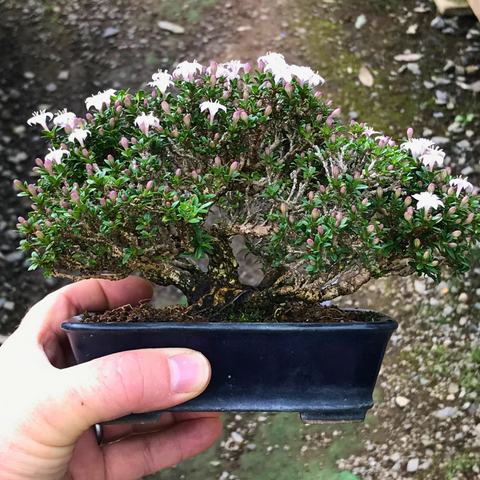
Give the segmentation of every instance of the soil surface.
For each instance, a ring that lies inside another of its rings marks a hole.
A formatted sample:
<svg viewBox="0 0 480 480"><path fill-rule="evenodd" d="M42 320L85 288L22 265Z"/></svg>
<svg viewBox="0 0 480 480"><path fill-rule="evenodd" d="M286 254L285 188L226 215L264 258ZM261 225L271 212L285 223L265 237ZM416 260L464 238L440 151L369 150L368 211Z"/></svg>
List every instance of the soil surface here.
<svg viewBox="0 0 480 480"><path fill-rule="evenodd" d="M47 153L38 129L25 125L33 110L66 108L84 115L84 98L106 88L142 88L155 70L170 68L185 59L226 61L235 58L254 63L257 57L269 50L283 52L288 62L313 66L327 81L322 91L342 108L345 121L356 117L397 140L411 124L416 135L431 138L447 152L446 165L480 186L480 119L479 115L480 27L474 18L438 18L433 3L423 0L369 0L364 2L341 0L185 0L179 3L166 0L55 0L0 0L0 240L0 342L12 332L29 307L65 282L56 279L44 280L40 271L28 272L28 259L16 249L20 240L14 230L18 215L25 215L29 205L15 195L12 179L31 180L35 157ZM221 440L206 453L148 478L152 480L203 479L240 480L426 480L480 479L480 263L477 256L472 257L472 272L462 280L449 279L438 286L422 278L391 279L374 282L336 303L341 307L373 308L390 315L401 323L388 349L374 397L376 404L362 425L303 425L296 414L224 414L225 431ZM182 296L171 289L158 289L152 304L156 307L179 301ZM160 20L170 21L184 28L184 33L174 34L157 27ZM252 285L259 272L247 264L242 271L243 280Z"/></svg>

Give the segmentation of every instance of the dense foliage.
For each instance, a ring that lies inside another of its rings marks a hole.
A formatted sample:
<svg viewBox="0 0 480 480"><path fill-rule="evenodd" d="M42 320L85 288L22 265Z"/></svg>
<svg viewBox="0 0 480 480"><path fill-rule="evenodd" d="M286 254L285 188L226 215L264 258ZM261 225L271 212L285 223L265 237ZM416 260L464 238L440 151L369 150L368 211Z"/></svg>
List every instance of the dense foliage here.
<svg viewBox="0 0 480 480"><path fill-rule="evenodd" d="M337 121L341 113L314 88L324 80L308 68L287 65L280 54L262 56L255 72L236 61L223 65L212 64L208 69L195 62L179 64L172 77L164 71L153 76L153 93L110 90L87 99L88 112L84 120L69 112L35 114L29 122L43 124L45 136L54 146L44 160L37 159L37 185L14 183L34 203L28 219L19 218L18 228L25 236L20 248L32 252L31 268L42 267L47 275L122 278L136 270L157 284L178 286L192 303L214 289L246 290L238 278L238 264L231 247L232 236L243 235L250 253L261 263L265 277L255 291L315 301L353 292L371 278L392 274L408 275L415 272L439 279L442 264L461 274L469 269L468 251L479 240L479 197L465 178L453 179L448 168L442 169L444 153L426 139L413 139L410 128L407 142L400 144L354 121L345 127ZM207 255L210 263L207 273L195 261ZM52 128L46 123L53 118Z"/></svg>

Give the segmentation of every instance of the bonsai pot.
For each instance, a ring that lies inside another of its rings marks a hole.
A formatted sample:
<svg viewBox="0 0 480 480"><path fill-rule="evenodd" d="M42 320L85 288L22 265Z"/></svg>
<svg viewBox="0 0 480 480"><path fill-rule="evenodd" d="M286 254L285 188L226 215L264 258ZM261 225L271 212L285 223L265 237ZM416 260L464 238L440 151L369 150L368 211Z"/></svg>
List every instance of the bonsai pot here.
<svg viewBox="0 0 480 480"><path fill-rule="evenodd" d="M212 369L211 382L203 393L192 400L168 409L173 412L190 411L232 411L299 412L303 421L308 423L362 421L373 404L372 394L389 339L398 324L387 316L372 311L356 310L358 322L340 323L159 323L152 322L132 323L82 323L80 315L61 325L68 335L77 364L122 351L146 348L183 347L201 351L210 361ZM162 411L127 415L109 423L142 423L158 419ZM368 316L374 315L376 321L362 321Z"/></svg>

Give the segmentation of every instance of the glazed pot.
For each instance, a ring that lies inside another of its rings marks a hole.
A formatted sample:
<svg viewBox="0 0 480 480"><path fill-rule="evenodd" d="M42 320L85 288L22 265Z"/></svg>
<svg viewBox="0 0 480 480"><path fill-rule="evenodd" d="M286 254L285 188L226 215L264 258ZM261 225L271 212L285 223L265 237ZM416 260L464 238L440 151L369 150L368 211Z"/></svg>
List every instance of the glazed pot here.
<svg viewBox="0 0 480 480"><path fill-rule="evenodd" d="M150 322L134 323L84 323L79 316L62 325L69 338L76 361L80 363L118 352L146 348L183 347L200 351L209 359L212 369L211 382L202 394L193 399L169 409L168 411L232 411L299 412L303 421L308 423L362 421L373 404L372 395L388 341L398 324L387 316L370 311L355 310L359 322L343 323L157 323ZM162 411L148 413L132 414L108 423L139 423L157 420ZM367 317L374 317L376 321L361 321Z"/></svg>

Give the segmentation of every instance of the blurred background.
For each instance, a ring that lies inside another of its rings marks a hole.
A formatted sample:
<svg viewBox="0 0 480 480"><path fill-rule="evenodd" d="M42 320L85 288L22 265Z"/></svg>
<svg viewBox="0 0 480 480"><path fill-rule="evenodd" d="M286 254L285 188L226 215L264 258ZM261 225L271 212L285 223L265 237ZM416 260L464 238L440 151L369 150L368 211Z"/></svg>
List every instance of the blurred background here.
<svg viewBox="0 0 480 480"><path fill-rule="evenodd" d="M143 87L157 69L170 69L183 60L196 60L205 64L236 59L256 65L257 56L272 50L284 54L289 63L311 66L327 80L322 92L342 109L344 120L360 120L398 141L412 125L416 136L431 138L447 152L446 163L456 175L465 175L476 187L480 186L480 25L465 0L437 0L437 4L424 0L182 0L0 0L0 345L15 328L28 308L49 292L62 286L63 280L43 278L41 271L28 272L28 260L17 249L19 238L14 230L18 215L25 215L29 205L15 195L13 179L31 180L35 157L43 157L47 150L38 130L25 124L35 109L68 109L83 117L86 97L108 88L136 90ZM154 479L288 480L480 479L480 331L480 254L473 253L471 273L462 279L448 279L437 286L422 278L390 279L370 283L354 295L340 299L338 305L371 308L387 313L399 321L401 326L392 339L375 395L376 405L364 423L347 425L303 425L297 414L224 414L225 431L221 440L205 454L147 478ZM473 8L479 8L478 0L470 0Z"/></svg>

